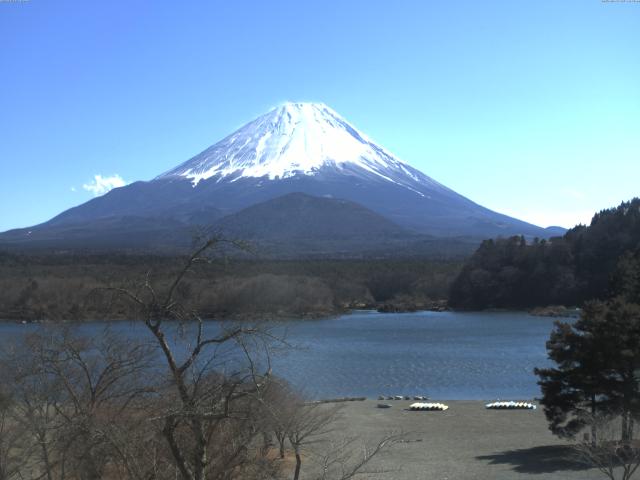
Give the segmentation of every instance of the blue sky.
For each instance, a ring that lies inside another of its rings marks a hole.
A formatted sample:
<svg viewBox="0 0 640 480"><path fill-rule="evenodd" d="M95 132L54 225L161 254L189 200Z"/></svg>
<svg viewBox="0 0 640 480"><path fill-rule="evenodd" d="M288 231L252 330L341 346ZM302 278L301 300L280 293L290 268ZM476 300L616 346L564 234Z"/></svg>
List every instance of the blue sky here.
<svg viewBox="0 0 640 480"><path fill-rule="evenodd" d="M195 154L283 100L325 102L383 146L432 177L482 205L543 226L587 222L594 211L613 206L640 193L640 2L556 1L320 1L100 1L29 0L0 2L0 231L39 223L90 198L110 183L95 182L96 174L108 179L116 174L126 182L150 179Z"/></svg>

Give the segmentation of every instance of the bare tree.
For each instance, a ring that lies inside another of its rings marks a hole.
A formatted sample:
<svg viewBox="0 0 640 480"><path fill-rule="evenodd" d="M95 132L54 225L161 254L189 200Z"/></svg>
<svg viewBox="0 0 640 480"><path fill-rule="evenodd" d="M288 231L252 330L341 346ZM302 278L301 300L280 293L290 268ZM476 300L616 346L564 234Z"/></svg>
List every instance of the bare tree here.
<svg viewBox="0 0 640 480"><path fill-rule="evenodd" d="M382 473L386 470L381 469L369 471L365 471L365 469L373 459L386 449L392 446L403 439L405 435L401 433L390 433L381 438L377 443L371 446L361 443L357 437L348 438L344 438L336 442L329 442L329 448L323 453L317 457L317 462L320 466L320 473L317 477L317 480L346 480L351 479L358 475L367 474L377 474Z"/></svg>
<svg viewBox="0 0 640 480"><path fill-rule="evenodd" d="M0 364L0 374L4 385L9 389L12 400L12 407L11 411L14 423L22 427L30 441L21 445L17 450L20 455L24 455L28 462L23 465L35 472L39 472L48 480L62 480L65 474L55 475L54 470L57 464L56 453L57 433L60 425L54 407L59 403L61 391L56 380L47 375L26 342L24 342L7 351L3 352L2 360Z"/></svg>
<svg viewBox="0 0 640 480"><path fill-rule="evenodd" d="M373 458L402 439L406 435L399 433L392 433L384 436L374 445L363 444L358 437L346 438L336 436L337 424L342 408L325 403L306 403L303 396L282 379L272 378L262 398L265 405L267 428L276 437L279 457L285 459L287 446L291 448L296 460L293 475L294 480L300 478L303 458L308 458L315 464L307 476L319 480L347 480L360 474L381 472L364 472L365 468Z"/></svg>
<svg viewBox="0 0 640 480"><path fill-rule="evenodd" d="M638 441L623 435L623 429L628 428L626 423L618 416L596 416L589 421L598 433L596 438L585 437L583 441L577 443L574 448L577 459L581 462L600 471L603 475L611 480L630 480L640 466L640 449L638 445ZM624 442L621 438L625 438Z"/></svg>
<svg viewBox="0 0 640 480"><path fill-rule="evenodd" d="M136 303L144 324L152 335L162 353L169 375L166 390L172 400L162 415L162 432L178 470L184 480L203 480L207 478L231 478L230 472L238 472L247 454L247 446L256 432L253 428L236 430L237 426L249 420L256 405L250 398L258 396L267 382L270 371L269 366L259 375L249 347L255 346L263 332L256 328L233 324L206 331L202 318L196 312L185 307L178 299L180 286L197 264L209 262L208 252L221 242L216 238L207 241L191 255L165 292L157 292L148 279L135 291L121 288L110 289ZM182 350L168 338L169 332L165 323L169 320L178 321L182 335ZM232 431L245 434L243 441L227 442ZM238 352L244 353L243 361L239 361Z"/></svg>
<svg viewBox="0 0 640 480"><path fill-rule="evenodd" d="M311 445L319 443L331 432L332 425L336 419L340 408L335 406L331 406L324 404L313 404L309 405L299 404L298 408L293 411L285 428L287 435L295 456L296 463L293 478L295 480L299 479L302 463L302 455L304 450L309 448Z"/></svg>
<svg viewBox="0 0 640 480"><path fill-rule="evenodd" d="M286 448L290 431L294 424L293 420L295 419L303 403L301 396L283 379L273 377L262 393L261 399L263 403L266 414L264 421L265 440L263 448L268 450L270 443L270 435L273 434L277 443L279 457L284 460L286 453Z"/></svg>
<svg viewBox="0 0 640 480"><path fill-rule="evenodd" d="M114 335L107 331L101 335L90 339L71 334L67 329L52 329L40 334L29 336L21 347L3 358L3 375L12 389L15 419L29 434L31 445L20 449L22 453L33 452L32 472L41 472L42 477L51 480L102 478L119 465L129 466L129 452L134 444L131 440L139 440L139 423L133 421L143 405L152 403L152 388L143 380L148 372L152 352L148 347ZM128 478L150 478L149 474L135 475L132 469ZM115 434L126 430L126 435Z"/></svg>
<svg viewBox="0 0 640 480"><path fill-rule="evenodd" d="M123 422L137 402L146 401L153 392L153 386L144 383L151 366L152 351L148 346L117 336L106 330L102 335L90 339L76 336L65 330L46 339L32 339L33 347L46 374L58 382L61 391L60 399L54 406L61 425L57 433L58 441L63 443L60 448L64 455L65 467L77 472L82 479L98 479L104 477L108 466L120 458L124 448L129 442L118 445L112 432L123 426Z"/></svg>
<svg viewBox="0 0 640 480"><path fill-rule="evenodd" d="M11 480L16 478L20 478L20 471L27 462L30 457L31 449L26 430L23 427L15 418L15 407L13 399L5 391L0 391L0 480Z"/></svg>

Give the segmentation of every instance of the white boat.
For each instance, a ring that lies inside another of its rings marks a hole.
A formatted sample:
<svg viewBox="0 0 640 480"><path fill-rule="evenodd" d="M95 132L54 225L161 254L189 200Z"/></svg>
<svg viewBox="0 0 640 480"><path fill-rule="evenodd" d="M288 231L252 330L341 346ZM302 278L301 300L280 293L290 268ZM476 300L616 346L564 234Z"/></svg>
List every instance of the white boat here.
<svg viewBox="0 0 640 480"><path fill-rule="evenodd" d="M415 411L446 411L449 407L442 403L430 403L418 402L410 405L410 410Z"/></svg>
<svg viewBox="0 0 640 480"><path fill-rule="evenodd" d="M498 402L494 402L484 405L488 409L523 409L534 410L536 409L536 405L532 403L528 402L500 401L496 401Z"/></svg>

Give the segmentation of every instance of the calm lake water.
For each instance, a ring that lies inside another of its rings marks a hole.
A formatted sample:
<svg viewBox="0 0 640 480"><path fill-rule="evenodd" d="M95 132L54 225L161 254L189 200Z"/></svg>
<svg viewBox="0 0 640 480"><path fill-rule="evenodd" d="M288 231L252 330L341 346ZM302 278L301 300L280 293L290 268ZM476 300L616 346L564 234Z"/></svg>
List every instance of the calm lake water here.
<svg viewBox="0 0 640 480"><path fill-rule="evenodd" d="M436 399L530 399L540 395L532 368L549 365L544 347L555 320L545 317L535 317L524 313L428 312L397 314L383 314L375 312L359 312L329 319L289 321L279 328L286 328L288 341L296 347L273 358L273 372L286 378L314 397L401 395L427 395ZM1 342L12 343L26 331L33 331L40 326L6 323L0 325ZM136 337L148 334L141 325L128 322L110 323L112 329ZM102 332L107 322L80 325L76 327L84 333L96 335ZM210 328L215 328L216 322L212 322Z"/></svg>

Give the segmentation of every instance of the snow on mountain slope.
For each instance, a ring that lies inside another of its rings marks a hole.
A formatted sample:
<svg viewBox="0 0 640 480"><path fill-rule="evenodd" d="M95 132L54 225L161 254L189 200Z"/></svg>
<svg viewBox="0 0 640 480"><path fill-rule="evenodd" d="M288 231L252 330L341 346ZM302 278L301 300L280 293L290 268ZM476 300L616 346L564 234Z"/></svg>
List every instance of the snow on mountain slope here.
<svg viewBox="0 0 640 480"><path fill-rule="evenodd" d="M352 175L359 171L408 188L423 197L425 193L415 186L422 184L431 188L446 188L394 156L373 142L334 111L322 103L286 103L251 122L201 153L157 178L179 176L191 179L195 187L200 181L216 177L220 181L236 181L243 178L259 178L266 177L271 180L284 179L299 175L313 176L325 169L332 169Z"/></svg>
<svg viewBox="0 0 640 480"><path fill-rule="evenodd" d="M317 240L313 251L336 252L362 244L363 235L384 249L401 255L405 246L410 252L417 251L407 243L391 245L391 239L404 235L410 244L418 236L474 239L514 235L546 238L555 233L487 209L437 182L377 145L326 105L317 103L287 103L254 120L189 160L150 181L133 182L61 213L43 224L0 234L0 242L34 247L84 245L88 248L111 244L115 248L166 247L190 244L194 229L213 224L272 239L281 234L301 238L313 232L336 232L336 237L352 235L343 243ZM392 223L403 233L383 232L377 215ZM314 208L299 210L306 203Z"/></svg>

